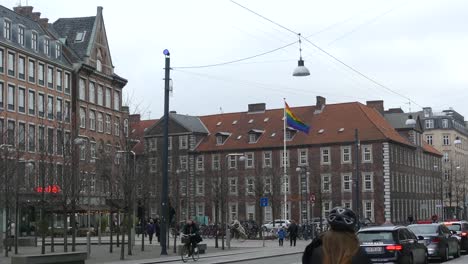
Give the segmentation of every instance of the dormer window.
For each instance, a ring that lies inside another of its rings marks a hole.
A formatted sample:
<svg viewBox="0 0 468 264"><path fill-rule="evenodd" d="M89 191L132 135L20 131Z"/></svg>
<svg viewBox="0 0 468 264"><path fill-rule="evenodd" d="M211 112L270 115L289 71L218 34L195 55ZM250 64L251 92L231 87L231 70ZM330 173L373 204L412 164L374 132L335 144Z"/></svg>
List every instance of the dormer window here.
<svg viewBox="0 0 468 264"><path fill-rule="evenodd" d="M291 129L287 129L286 132L286 140L290 141L290 139L291 141L296 133L296 131Z"/></svg>
<svg viewBox="0 0 468 264"><path fill-rule="evenodd" d="M216 145L223 145L227 139L231 134L227 132L218 132L216 135Z"/></svg>
<svg viewBox="0 0 468 264"><path fill-rule="evenodd" d="M261 135L264 131L256 129L253 129L249 131L249 143L256 143L260 137Z"/></svg>
<svg viewBox="0 0 468 264"><path fill-rule="evenodd" d="M86 35L86 31L82 32L77 32L77 33L75 37L75 44L76 42L80 42L84 41L85 35Z"/></svg>
<svg viewBox="0 0 468 264"><path fill-rule="evenodd" d="M18 43L22 46L24 46L25 41L24 38L24 27L20 26L18 28Z"/></svg>
<svg viewBox="0 0 468 264"><path fill-rule="evenodd" d="M57 41L56 45L55 54L55 58L58 58L56 59L60 58L61 54L61 46Z"/></svg>
<svg viewBox="0 0 468 264"><path fill-rule="evenodd" d="M44 41L44 54L47 54L45 55L50 56L50 40L47 38L45 38Z"/></svg>
<svg viewBox="0 0 468 264"><path fill-rule="evenodd" d="M35 51L37 51L37 45L38 47L37 42L38 37L37 33L33 32L32 31L31 40L31 48Z"/></svg>
<svg viewBox="0 0 468 264"><path fill-rule="evenodd" d="M3 37L8 40L11 40L11 22L7 20L4 20Z"/></svg>

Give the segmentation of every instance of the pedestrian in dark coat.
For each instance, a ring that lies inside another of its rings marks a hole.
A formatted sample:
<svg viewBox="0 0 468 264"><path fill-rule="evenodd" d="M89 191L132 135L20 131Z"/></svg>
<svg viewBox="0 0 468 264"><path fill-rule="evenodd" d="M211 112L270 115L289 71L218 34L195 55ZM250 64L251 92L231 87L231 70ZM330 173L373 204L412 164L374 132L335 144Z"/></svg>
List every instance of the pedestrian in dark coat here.
<svg viewBox="0 0 468 264"><path fill-rule="evenodd" d="M153 235L155 232L154 220L152 219L150 219L150 220L147 224L145 228L145 230L149 237L149 241L151 245L152 243Z"/></svg>
<svg viewBox="0 0 468 264"><path fill-rule="evenodd" d="M291 220L291 224L289 225L288 230L290 242L290 246L296 246L296 242L298 234L298 227L294 220Z"/></svg>
<svg viewBox="0 0 468 264"><path fill-rule="evenodd" d="M160 242L160 226L159 219L156 219L155 223L154 223L156 238L157 236L157 241Z"/></svg>

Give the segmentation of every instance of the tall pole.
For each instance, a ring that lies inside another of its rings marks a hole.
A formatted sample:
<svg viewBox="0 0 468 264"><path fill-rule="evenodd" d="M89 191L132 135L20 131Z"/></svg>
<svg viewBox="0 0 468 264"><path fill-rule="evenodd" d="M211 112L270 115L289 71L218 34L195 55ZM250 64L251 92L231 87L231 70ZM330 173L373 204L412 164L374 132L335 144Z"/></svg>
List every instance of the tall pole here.
<svg viewBox="0 0 468 264"><path fill-rule="evenodd" d="M164 50L165 60L165 71L164 104L164 143L163 150L162 171L161 202L161 214L162 216L160 240L161 244L161 255L167 255L167 247L166 236L167 228L168 206L168 137L169 115L169 101L170 61L170 54L168 50Z"/></svg>
<svg viewBox="0 0 468 264"><path fill-rule="evenodd" d="M287 166L286 157L286 116L285 99L284 97L283 116L283 123L284 127L283 132L283 170L284 198L284 211L283 215L285 220L287 219L287 192L286 183L287 171L286 164Z"/></svg>
<svg viewBox="0 0 468 264"><path fill-rule="evenodd" d="M19 223L19 211L20 213L19 206L19 181L18 176L19 178L18 169L18 160L15 172L15 235L14 240L15 254L18 254L18 249Z"/></svg>
<svg viewBox="0 0 468 264"><path fill-rule="evenodd" d="M360 163L359 156L359 144L360 146L359 139L359 134L358 129L355 129L355 156L356 164L355 168L356 180L355 193L356 203L355 201L356 207L355 206L358 220L358 224L359 223L361 215L360 204L360 178L359 167Z"/></svg>

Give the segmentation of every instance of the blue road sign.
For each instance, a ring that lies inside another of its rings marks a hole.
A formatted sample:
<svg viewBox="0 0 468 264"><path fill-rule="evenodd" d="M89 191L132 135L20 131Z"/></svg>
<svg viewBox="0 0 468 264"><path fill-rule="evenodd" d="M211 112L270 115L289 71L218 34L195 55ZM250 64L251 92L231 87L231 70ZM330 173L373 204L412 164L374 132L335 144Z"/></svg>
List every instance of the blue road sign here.
<svg viewBox="0 0 468 264"><path fill-rule="evenodd" d="M263 207L267 207L268 205L268 197L261 197L260 200L260 206Z"/></svg>

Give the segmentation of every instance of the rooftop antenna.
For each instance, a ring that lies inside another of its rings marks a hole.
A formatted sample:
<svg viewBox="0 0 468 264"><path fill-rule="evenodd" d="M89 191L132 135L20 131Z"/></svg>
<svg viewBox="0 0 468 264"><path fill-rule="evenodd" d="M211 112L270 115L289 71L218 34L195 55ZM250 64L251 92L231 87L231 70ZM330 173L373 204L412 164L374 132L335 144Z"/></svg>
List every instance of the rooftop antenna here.
<svg viewBox="0 0 468 264"><path fill-rule="evenodd" d="M219 109L221 115L222 113L223 115L223 110L221 106Z"/></svg>

